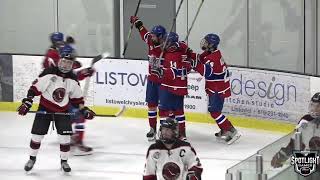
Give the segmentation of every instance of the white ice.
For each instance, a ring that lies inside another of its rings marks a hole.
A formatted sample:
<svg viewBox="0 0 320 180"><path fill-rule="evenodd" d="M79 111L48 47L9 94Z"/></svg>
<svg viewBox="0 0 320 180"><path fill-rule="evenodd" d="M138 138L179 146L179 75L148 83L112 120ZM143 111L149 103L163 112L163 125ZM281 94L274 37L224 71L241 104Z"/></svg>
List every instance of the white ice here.
<svg viewBox="0 0 320 180"><path fill-rule="evenodd" d="M146 139L145 134L149 129L147 120L128 118L105 118L99 117L87 122L87 128L85 140L85 144L93 146L95 153L89 156L74 157L70 157L69 162L72 169L71 175L67 176L60 171L59 147L56 134L52 129L44 139L37 157L37 161L31 174L26 174L23 169L25 163L28 159L29 145L31 135L30 132L34 116L34 113L23 117L11 112L0 112L0 123L1 127L0 136L0 179L5 180L9 179L38 180L65 180L84 180L88 179L93 180L140 180L142 177L146 151L150 144ZM284 134L240 128L239 129L243 136L234 145L228 145L217 142L214 137L214 132L218 131L216 125L197 123L187 123L187 133L188 139L196 150L204 168L203 175L203 180L224 180L226 169L257 152L257 150L274 141Z"/></svg>

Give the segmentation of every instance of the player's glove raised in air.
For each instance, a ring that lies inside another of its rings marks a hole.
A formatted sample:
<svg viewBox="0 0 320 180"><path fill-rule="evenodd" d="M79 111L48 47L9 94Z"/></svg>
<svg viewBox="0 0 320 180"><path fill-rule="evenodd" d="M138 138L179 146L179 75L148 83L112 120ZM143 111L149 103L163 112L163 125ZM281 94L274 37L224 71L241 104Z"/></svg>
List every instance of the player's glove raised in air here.
<svg viewBox="0 0 320 180"><path fill-rule="evenodd" d="M282 167L284 162L289 158L287 154L281 149L280 151L276 153L272 159L271 164L272 167L277 168Z"/></svg>
<svg viewBox="0 0 320 180"><path fill-rule="evenodd" d="M33 101L31 98L25 98L22 100L22 104L19 106L18 111L19 115L23 115L23 116L27 114L27 113L30 109L32 107Z"/></svg>
<svg viewBox="0 0 320 180"><path fill-rule="evenodd" d="M86 78L86 77L90 77L94 74L95 70L94 68L90 67L88 68L86 68L79 71L77 73L78 80L82 80Z"/></svg>
<svg viewBox="0 0 320 180"><path fill-rule="evenodd" d="M86 119L93 119L96 114L91 110L87 107L83 107L80 111L80 112L84 117Z"/></svg>
<svg viewBox="0 0 320 180"><path fill-rule="evenodd" d="M71 44L75 44L75 41L73 37L71 36L67 36L66 41L66 43Z"/></svg>
<svg viewBox="0 0 320 180"><path fill-rule="evenodd" d="M143 25L143 22L136 16L131 16L130 19L130 23L135 25L136 28L140 30L140 29Z"/></svg>

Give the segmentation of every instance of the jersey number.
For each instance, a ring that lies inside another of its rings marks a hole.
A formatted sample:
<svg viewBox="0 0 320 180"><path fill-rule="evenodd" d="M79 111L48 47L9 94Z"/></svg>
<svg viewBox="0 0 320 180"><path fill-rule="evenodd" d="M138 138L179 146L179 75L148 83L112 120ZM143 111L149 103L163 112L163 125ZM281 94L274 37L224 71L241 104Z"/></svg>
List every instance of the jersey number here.
<svg viewBox="0 0 320 180"><path fill-rule="evenodd" d="M177 68L177 62L173 61L170 61L170 67Z"/></svg>

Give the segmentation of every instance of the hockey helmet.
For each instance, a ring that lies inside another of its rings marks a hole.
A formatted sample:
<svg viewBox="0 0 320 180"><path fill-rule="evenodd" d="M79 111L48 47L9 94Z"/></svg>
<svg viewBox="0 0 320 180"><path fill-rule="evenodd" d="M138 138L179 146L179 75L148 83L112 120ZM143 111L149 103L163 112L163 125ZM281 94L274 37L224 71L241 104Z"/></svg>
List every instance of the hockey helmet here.
<svg viewBox="0 0 320 180"><path fill-rule="evenodd" d="M64 42L64 37L63 33L59 32L54 32L50 35L50 39L53 45L54 46L59 48L59 47L63 46Z"/></svg>
<svg viewBox="0 0 320 180"><path fill-rule="evenodd" d="M178 125L176 120L172 118L169 117L165 120L163 120L159 123L161 123L160 128L159 134L159 138L163 143L168 144L173 144L178 138Z"/></svg>
<svg viewBox="0 0 320 180"><path fill-rule="evenodd" d="M212 51L216 49L217 49L218 46L220 42L220 39L218 35L216 34L208 34L201 40L200 45L201 49L205 51Z"/></svg>
<svg viewBox="0 0 320 180"><path fill-rule="evenodd" d="M318 92L314 94L311 99L309 106L309 113L311 116L315 118L320 117L320 92Z"/></svg>
<svg viewBox="0 0 320 180"><path fill-rule="evenodd" d="M60 59L58 63L58 67L61 72L63 73L67 73L73 69L73 63L74 65L76 54L75 56L75 51L70 45L66 45L59 49Z"/></svg>
<svg viewBox="0 0 320 180"><path fill-rule="evenodd" d="M166 49L171 48L169 47L177 46L178 44L179 38L178 34L174 32L170 32L169 34L168 32L166 39L167 37Z"/></svg>
<svg viewBox="0 0 320 180"><path fill-rule="evenodd" d="M159 25L157 25L153 27L151 31L152 39L152 43L153 41L154 45L159 45L163 43L166 35L167 34L166 30L163 26Z"/></svg>

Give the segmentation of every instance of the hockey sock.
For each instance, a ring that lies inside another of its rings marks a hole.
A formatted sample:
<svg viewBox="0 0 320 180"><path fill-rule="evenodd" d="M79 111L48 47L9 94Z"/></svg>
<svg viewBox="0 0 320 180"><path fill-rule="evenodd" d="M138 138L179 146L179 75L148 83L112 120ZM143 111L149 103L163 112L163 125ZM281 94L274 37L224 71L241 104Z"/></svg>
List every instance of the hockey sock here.
<svg viewBox="0 0 320 180"><path fill-rule="evenodd" d="M221 112L212 112L210 113L212 118L214 118L216 122L220 129L227 131L228 131L233 127L231 123L228 119L229 118L225 117L222 113L221 115Z"/></svg>
<svg viewBox="0 0 320 180"><path fill-rule="evenodd" d="M148 118L150 127L156 130L157 122L157 110L156 106L148 105Z"/></svg>
<svg viewBox="0 0 320 180"><path fill-rule="evenodd" d="M58 135L58 137L60 145L60 156L61 160L67 160L69 156L70 146L70 135Z"/></svg>
<svg viewBox="0 0 320 180"><path fill-rule="evenodd" d="M30 158L31 156L36 157L38 152L41 145L41 142L44 137L44 135L40 135L32 134L31 140L30 143L30 147L31 149L30 154Z"/></svg>
<svg viewBox="0 0 320 180"><path fill-rule="evenodd" d="M85 120L82 116L81 119L80 119L76 121L74 126L74 130L76 137L76 142L74 143L82 143L83 139L84 139L85 127Z"/></svg>
<svg viewBox="0 0 320 180"><path fill-rule="evenodd" d="M183 136L185 136L185 118L184 111L182 110L178 110L174 112L175 118L177 120L179 129L179 134Z"/></svg>
<svg viewBox="0 0 320 180"><path fill-rule="evenodd" d="M170 118L175 119L175 114L172 112L170 112L169 115Z"/></svg>
<svg viewBox="0 0 320 180"><path fill-rule="evenodd" d="M169 116L169 111L161 109L159 109L160 123L160 125L162 121L167 119Z"/></svg>

